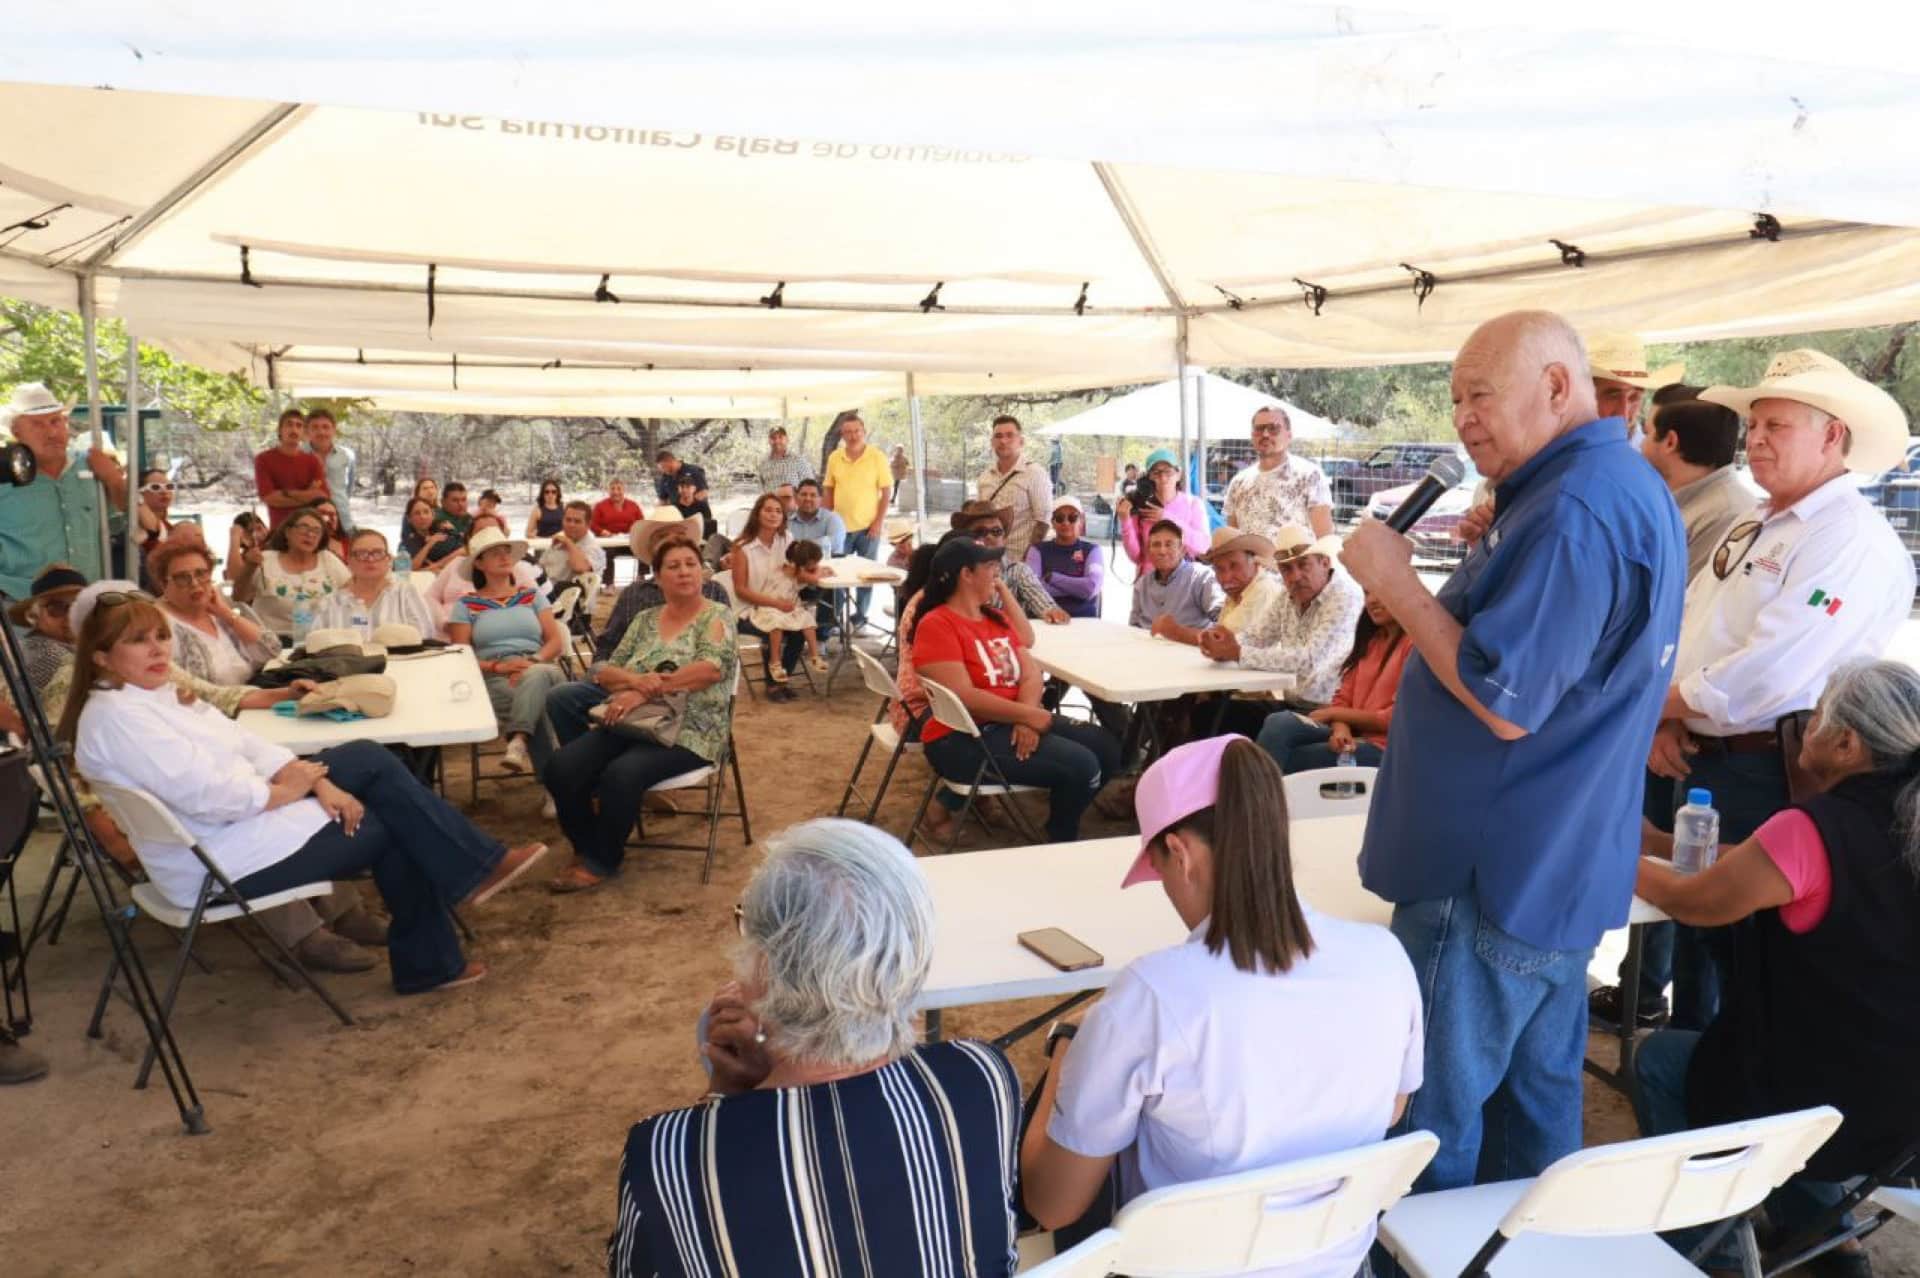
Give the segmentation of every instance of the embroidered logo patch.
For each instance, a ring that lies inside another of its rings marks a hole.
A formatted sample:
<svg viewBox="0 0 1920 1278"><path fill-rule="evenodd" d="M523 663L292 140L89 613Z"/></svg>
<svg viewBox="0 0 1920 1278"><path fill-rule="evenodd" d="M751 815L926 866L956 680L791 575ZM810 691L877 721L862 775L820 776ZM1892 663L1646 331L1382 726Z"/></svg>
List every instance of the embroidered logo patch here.
<svg viewBox="0 0 1920 1278"><path fill-rule="evenodd" d="M1832 617L1841 609L1843 602L1841 598L1827 595L1826 591L1815 589L1807 600L1807 605L1819 608Z"/></svg>

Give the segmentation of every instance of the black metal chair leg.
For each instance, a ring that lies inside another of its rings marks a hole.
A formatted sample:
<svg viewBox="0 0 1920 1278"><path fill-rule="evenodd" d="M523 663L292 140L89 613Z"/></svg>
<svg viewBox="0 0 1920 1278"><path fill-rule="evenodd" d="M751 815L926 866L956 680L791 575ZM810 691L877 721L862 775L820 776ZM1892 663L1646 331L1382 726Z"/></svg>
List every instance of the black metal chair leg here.
<svg viewBox="0 0 1920 1278"><path fill-rule="evenodd" d="M857 782L862 772L866 761L871 751L874 739L870 730L868 734L844 789L842 798L836 810L836 816L844 817L849 803L856 793Z"/></svg>
<svg viewBox="0 0 1920 1278"><path fill-rule="evenodd" d="M869 824L873 823L875 816L904 752L904 740L902 740L891 755L878 787L863 819Z"/></svg>
<svg viewBox="0 0 1920 1278"><path fill-rule="evenodd" d="M243 907L246 922L251 923L279 952L306 986L319 997L344 1025L353 1025L353 1019L312 975L291 951L259 921L250 907Z"/></svg>
<svg viewBox="0 0 1920 1278"><path fill-rule="evenodd" d="M179 988L183 980L193 942L210 895L211 880L208 880L190 917L165 991L160 998L156 1015L160 1024L170 1030L170 1019ZM135 1090L145 1090L157 1054L151 1037L134 1083Z"/></svg>
<svg viewBox="0 0 1920 1278"><path fill-rule="evenodd" d="M113 984L119 970L119 958L117 952L110 951L109 964L85 1032L87 1037L95 1039L102 1037L102 1026L105 1012L113 991ZM130 935L127 944L133 944Z"/></svg>
<svg viewBox="0 0 1920 1278"><path fill-rule="evenodd" d="M750 846L753 841L742 772L739 763L738 753L729 737L728 750L728 760L733 774L743 832L743 842Z"/></svg>
<svg viewBox="0 0 1920 1278"><path fill-rule="evenodd" d="M931 771L929 780L907 830L905 841L910 851L916 838L931 851L931 845L926 843L925 837L921 833L921 825L936 788L942 781L937 771Z"/></svg>

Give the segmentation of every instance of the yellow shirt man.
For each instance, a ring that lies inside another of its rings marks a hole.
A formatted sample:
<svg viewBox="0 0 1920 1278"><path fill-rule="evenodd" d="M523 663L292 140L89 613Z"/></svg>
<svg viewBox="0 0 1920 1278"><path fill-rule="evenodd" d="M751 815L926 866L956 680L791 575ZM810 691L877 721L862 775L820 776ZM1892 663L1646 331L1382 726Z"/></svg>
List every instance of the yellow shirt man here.
<svg viewBox="0 0 1920 1278"><path fill-rule="evenodd" d="M830 508L840 515L851 537L865 533L885 510L885 500L891 491L892 475L888 459L880 450L866 445L857 459L849 456L843 443L831 453L827 462L824 484Z"/></svg>

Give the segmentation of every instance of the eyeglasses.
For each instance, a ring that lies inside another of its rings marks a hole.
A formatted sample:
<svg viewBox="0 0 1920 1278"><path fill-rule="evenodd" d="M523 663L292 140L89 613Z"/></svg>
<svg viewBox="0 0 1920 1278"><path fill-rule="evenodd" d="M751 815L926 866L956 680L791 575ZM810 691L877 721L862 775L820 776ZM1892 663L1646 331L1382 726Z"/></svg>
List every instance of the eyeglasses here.
<svg viewBox="0 0 1920 1278"><path fill-rule="evenodd" d="M1725 580L1739 566L1755 542L1763 524L1756 520L1749 520L1733 526L1713 555L1712 567L1717 579Z"/></svg>
<svg viewBox="0 0 1920 1278"><path fill-rule="evenodd" d="M1255 435L1266 434L1276 434L1280 432L1281 428L1278 424L1269 422L1265 424L1255 423L1251 425L1251 433Z"/></svg>
<svg viewBox="0 0 1920 1278"><path fill-rule="evenodd" d="M213 576L210 568L203 568L198 570L188 570L171 574L168 578L169 583L174 585L187 586L209 582Z"/></svg>
<svg viewBox="0 0 1920 1278"><path fill-rule="evenodd" d="M166 493L170 494L176 492L176 484L168 483L150 483L142 486L141 491L145 493Z"/></svg>
<svg viewBox="0 0 1920 1278"><path fill-rule="evenodd" d="M358 549L349 552L350 559L366 563L385 562L391 558L386 551L379 549Z"/></svg>
<svg viewBox="0 0 1920 1278"><path fill-rule="evenodd" d="M96 596L96 611L100 608L115 607L138 601L152 603L153 597L142 591L109 591Z"/></svg>
<svg viewBox="0 0 1920 1278"><path fill-rule="evenodd" d="M1072 512L1053 514L1051 522L1059 524L1070 524L1079 522L1081 517L1078 513Z"/></svg>

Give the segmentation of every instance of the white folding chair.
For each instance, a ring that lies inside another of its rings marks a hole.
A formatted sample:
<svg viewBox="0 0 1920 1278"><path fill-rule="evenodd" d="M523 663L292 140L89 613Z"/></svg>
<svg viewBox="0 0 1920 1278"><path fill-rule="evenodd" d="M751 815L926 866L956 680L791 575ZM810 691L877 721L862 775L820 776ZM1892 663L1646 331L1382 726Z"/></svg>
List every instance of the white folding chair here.
<svg viewBox="0 0 1920 1278"><path fill-rule="evenodd" d="M907 741L889 722L889 709L901 696L894 678L874 656L857 647L852 651L866 687L881 699L873 722L847 783L836 814L844 817L849 802L858 794L857 783L870 753L876 743L889 754L886 768L862 820L871 824L902 755L909 752L919 753L922 748L917 740Z"/></svg>
<svg viewBox="0 0 1920 1278"><path fill-rule="evenodd" d="M1289 818L1296 819L1341 815L1367 815L1376 783L1378 768L1353 766L1326 768L1288 774L1283 781Z"/></svg>
<svg viewBox="0 0 1920 1278"><path fill-rule="evenodd" d="M1875 1206L1912 1223L1920 1224L1920 1189L1883 1186L1870 1194L1870 1200Z"/></svg>
<svg viewBox="0 0 1920 1278"><path fill-rule="evenodd" d="M556 590L551 611L554 619L568 636L567 641L557 657L557 662L569 678L577 678L578 658L574 643L574 626L583 594L583 587L576 581L567 583Z"/></svg>
<svg viewBox="0 0 1920 1278"><path fill-rule="evenodd" d="M1353 1149L1151 1191L1130 1202L1119 1212L1110 1228L1029 1273L1055 1278L1125 1274L1135 1278L1204 1278L1277 1269L1315 1256L1362 1236L1388 1207L1400 1200L1439 1147L1437 1137L1422 1131Z"/></svg>
<svg viewBox="0 0 1920 1278"><path fill-rule="evenodd" d="M331 892L333 884L323 880L254 899L243 898L201 845L164 805L144 790L92 780L91 787L131 841L188 846L207 871L193 908L184 910L166 899L150 881L133 885L130 895L140 910L181 935L180 949L156 1013L164 1026L168 1022L201 924L243 919L255 927L303 983L347 1026L354 1021L283 943L259 922L256 912ZM120 967L117 953L111 958L87 1031L88 1037L99 1038L104 1015ZM237 934L276 978L295 989L241 930ZM134 1085L144 1089L155 1059L151 1040Z"/></svg>
<svg viewBox="0 0 1920 1278"><path fill-rule="evenodd" d="M962 808L956 813L952 833L941 853L951 853L969 813L986 825L976 811L976 800L982 797L999 797L1005 799L1004 808L1010 814L1022 837L1030 843L1045 842L1010 796L1021 793L1043 792L1041 787L1014 784L1008 781L991 755L983 750L980 764L971 781L965 783L949 780L933 770L908 831L908 847L920 836L920 825L938 787L963 796ZM928 694L932 717L951 730L979 739L981 732L963 702L949 688L924 678L922 684Z"/></svg>
<svg viewBox="0 0 1920 1278"><path fill-rule="evenodd" d="M1389 1211L1381 1223L1380 1242L1414 1278L1554 1275L1558 1278L1654 1278L1698 1274L1698 1270L1656 1234L1734 1218L1748 1276L1759 1278L1759 1252L1746 1213L1802 1167L1840 1124L1840 1112L1826 1107L1582 1150L1560 1159L1538 1177L1410 1196Z"/></svg>
<svg viewBox="0 0 1920 1278"><path fill-rule="evenodd" d="M705 844L656 842L647 838L644 828L645 812L637 819L635 841L629 845L705 852L701 878L703 884L709 883L717 848L718 827L722 818L733 817L740 820L744 843L749 845L753 842L743 780L733 736L734 715L739 691L745 679L737 666L734 684L727 701L726 728L719 756L714 762L662 781L648 788L649 794L704 787L706 795L707 838ZM737 810L725 810L722 806L728 771L731 775L738 805Z"/></svg>

